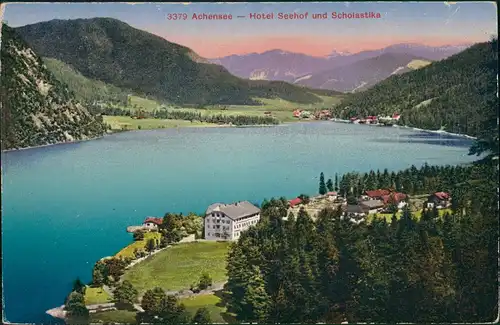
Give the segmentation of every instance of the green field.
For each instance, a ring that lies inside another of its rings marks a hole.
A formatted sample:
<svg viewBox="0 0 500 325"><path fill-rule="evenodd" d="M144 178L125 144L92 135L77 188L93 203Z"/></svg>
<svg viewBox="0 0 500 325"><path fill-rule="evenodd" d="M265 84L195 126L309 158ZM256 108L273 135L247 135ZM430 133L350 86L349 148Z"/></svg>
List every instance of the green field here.
<svg viewBox="0 0 500 325"><path fill-rule="evenodd" d="M193 243L178 244L158 253L150 258L132 267L126 271L123 277L124 280L129 280L140 293L158 286L167 291L189 289L191 284L198 281L203 271L206 272L212 277L214 283L225 281L227 279L226 272L226 257L229 246L229 242L197 242Z"/></svg>
<svg viewBox="0 0 500 325"><path fill-rule="evenodd" d="M367 221L369 222L373 220L375 218L385 218L387 222L391 222L393 214L387 214L379 213L377 214L373 214L368 216ZM418 221L420 218L423 210L420 210L412 212L412 214ZM448 212L448 213L452 213L451 209L443 209L439 210L439 215L442 216ZM399 220L400 216L401 218L402 212L399 212L395 215Z"/></svg>
<svg viewBox="0 0 500 325"><path fill-rule="evenodd" d="M301 104L279 99L275 99L255 98L263 105L209 105L202 108L196 108L166 105L162 106L169 110L184 110L193 112L199 112L203 115L218 115L220 114L228 116L234 115L255 116L266 116L263 112L271 112L272 116L282 122L300 121L292 116L292 112L296 109L303 109L312 111L317 110L328 109L341 102L342 96L317 96L324 101L316 104ZM135 130L140 125L142 129L149 129L194 126L200 126L213 125L197 122L193 122L178 120L143 119L137 120L131 118L119 116L104 116L105 122L111 125L113 130ZM160 109L161 103L156 101L136 96L129 96L130 100L130 106L120 108L133 111L139 109L149 112Z"/></svg>
<svg viewBox="0 0 500 325"><path fill-rule="evenodd" d="M129 95L130 103L130 107L129 108L133 110L136 109L142 109L145 111L151 112L158 109L161 105L160 103L154 100L148 99L145 98L132 95ZM136 106L136 108L133 107Z"/></svg>
<svg viewBox="0 0 500 325"><path fill-rule="evenodd" d="M135 317L136 313L135 311L121 310L115 310L111 311L99 312L94 314L90 314L92 323L112 323L131 324L135 324Z"/></svg>
<svg viewBox="0 0 500 325"><path fill-rule="evenodd" d="M145 249L146 244L149 239L155 239L160 240L161 238L161 234L157 232L148 232L144 234L144 239L139 241L135 241L115 254L115 257L130 257L134 258L135 257L134 252L135 249Z"/></svg>
<svg viewBox="0 0 500 325"><path fill-rule="evenodd" d="M85 296L85 304L88 305L113 302L112 301L112 297L105 291L104 291L102 287L92 287L88 286L86 287Z"/></svg>
<svg viewBox="0 0 500 325"><path fill-rule="evenodd" d="M123 116L102 116L105 123L110 125L112 130L136 130L140 129L144 130L151 129L170 128L183 127L191 127L212 126L216 126L216 124L204 123L197 121L192 122L185 120L161 119L132 119L131 117Z"/></svg>
<svg viewBox="0 0 500 325"><path fill-rule="evenodd" d="M233 316L227 313L226 308L222 303L221 298L213 294L209 294L205 295L199 295L192 297L184 298L179 301L184 304L187 310L194 316L197 310L202 307L206 307L210 313L211 321L215 323L235 323Z"/></svg>
<svg viewBox="0 0 500 325"><path fill-rule="evenodd" d="M263 105L259 106L245 105L225 105L223 110L221 106L207 106L202 109L181 107L177 109L183 110L200 112L204 115L216 115L220 114L225 115L265 116L264 112L271 112L272 116L279 120L281 122L290 122L299 121L299 119L293 117L292 113L295 109L316 110L328 109L341 102L341 97L318 96L324 101L318 104L299 104L280 99L273 99L257 98Z"/></svg>

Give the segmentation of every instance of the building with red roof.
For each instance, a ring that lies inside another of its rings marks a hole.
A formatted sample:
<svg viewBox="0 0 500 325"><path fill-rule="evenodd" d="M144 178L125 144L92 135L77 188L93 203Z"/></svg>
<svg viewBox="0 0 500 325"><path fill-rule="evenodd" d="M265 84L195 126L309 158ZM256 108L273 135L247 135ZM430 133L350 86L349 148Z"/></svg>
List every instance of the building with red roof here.
<svg viewBox="0 0 500 325"><path fill-rule="evenodd" d="M302 200L300 198L297 198L293 199L289 201L290 207L293 207L302 203Z"/></svg>
<svg viewBox="0 0 500 325"><path fill-rule="evenodd" d="M369 197L370 199L381 200L383 199L383 196L386 196L390 194L390 192L389 190L381 189L376 189L378 190L365 191L365 195Z"/></svg>
<svg viewBox="0 0 500 325"><path fill-rule="evenodd" d="M143 227L157 230L160 225L162 224L163 220L163 218L151 217L146 217L146 218L143 223Z"/></svg>
<svg viewBox="0 0 500 325"><path fill-rule="evenodd" d="M436 208L440 209L449 207L451 204L451 197L449 193L445 192L436 192L428 197L427 203L427 207L430 208L436 207Z"/></svg>
<svg viewBox="0 0 500 325"><path fill-rule="evenodd" d="M385 203L383 204L388 204L393 203L398 204L406 199L407 195L406 194L397 192L398 193L390 193L392 194L382 196L382 201Z"/></svg>

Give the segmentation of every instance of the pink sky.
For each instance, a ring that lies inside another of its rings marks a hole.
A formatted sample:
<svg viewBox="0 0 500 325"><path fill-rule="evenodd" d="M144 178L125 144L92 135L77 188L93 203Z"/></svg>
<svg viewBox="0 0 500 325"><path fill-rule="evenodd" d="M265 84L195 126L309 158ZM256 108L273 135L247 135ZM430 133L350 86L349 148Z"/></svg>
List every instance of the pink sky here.
<svg viewBox="0 0 500 325"><path fill-rule="evenodd" d="M402 43L417 43L431 46L454 45L460 45L468 42L473 43L480 40L464 40L464 38L450 39L450 37L437 37L421 39L417 38L389 37L380 36L375 39L365 39L346 37L337 37L333 40L325 41L324 37L304 36L281 36L261 37L251 36L243 37L239 36L220 38L222 37L213 38L205 36L183 35L159 35L170 41L186 46L192 49L201 56L208 58L215 58L235 54L245 54L253 52L261 53L268 50L277 49L316 56L325 56L329 54L334 50L355 53L365 50L379 49L393 44Z"/></svg>

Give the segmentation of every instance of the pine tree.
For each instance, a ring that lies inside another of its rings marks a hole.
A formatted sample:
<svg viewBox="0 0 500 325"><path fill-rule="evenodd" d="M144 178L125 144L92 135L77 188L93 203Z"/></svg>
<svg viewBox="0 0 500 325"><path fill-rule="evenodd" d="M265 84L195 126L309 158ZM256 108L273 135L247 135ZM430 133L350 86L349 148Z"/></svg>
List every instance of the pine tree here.
<svg viewBox="0 0 500 325"><path fill-rule="evenodd" d="M257 265L252 265L251 270L251 275L247 283L242 301L242 309L241 314L237 314L237 318L241 320L263 322L267 319L270 305L270 298L267 293L265 287L265 283L262 277L260 269Z"/></svg>
<svg viewBox="0 0 500 325"><path fill-rule="evenodd" d="M339 191L339 180L338 175L336 172L335 177L334 190L337 191Z"/></svg>
<svg viewBox="0 0 500 325"><path fill-rule="evenodd" d="M324 176L323 172L322 171L320 175L319 186L319 194L323 195L327 193L327 188L326 188Z"/></svg>
<svg viewBox="0 0 500 325"><path fill-rule="evenodd" d="M326 183L326 186L329 192L330 190L330 192L334 191L334 187L333 183L331 179L328 179Z"/></svg>

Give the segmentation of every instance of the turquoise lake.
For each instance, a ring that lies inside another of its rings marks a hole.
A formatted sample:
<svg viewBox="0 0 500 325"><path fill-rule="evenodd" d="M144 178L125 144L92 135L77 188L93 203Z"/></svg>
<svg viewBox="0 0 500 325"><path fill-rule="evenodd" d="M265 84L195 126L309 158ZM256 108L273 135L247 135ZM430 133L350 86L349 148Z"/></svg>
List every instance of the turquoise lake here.
<svg viewBox="0 0 500 325"><path fill-rule="evenodd" d="M76 276L90 282L93 264L102 257L112 255L132 240L131 235L125 232L126 226L139 224L147 216L163 216L166 212L201 213L213 202L231 202L241 200L260 202L265 198L284 196L292 198L302 193L313 194L317 193L319 173L324 171L326 179L350 171L368 171L372 169L400 170L414 165L419 166L425 163L438 165L467 163L476 159L467 155L470 141L447 136L414 131L407 129L375 127L327 122L289 124L273 127L251 128L188 128L130 132L111 135L97 140L3 153L1 157L3 190L2 201L2 228L4 315L10 322L55 322L45 311L62 304Z"/></svg>

